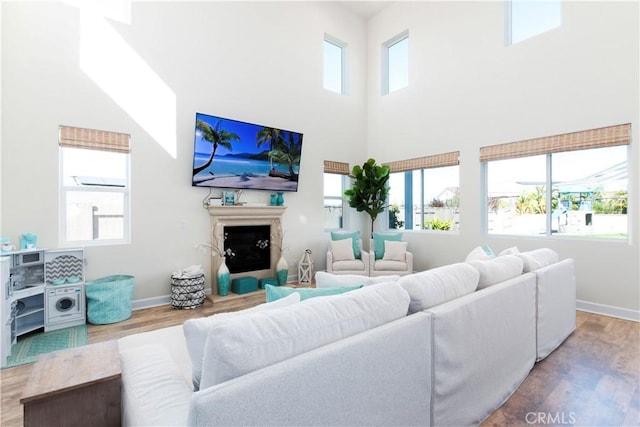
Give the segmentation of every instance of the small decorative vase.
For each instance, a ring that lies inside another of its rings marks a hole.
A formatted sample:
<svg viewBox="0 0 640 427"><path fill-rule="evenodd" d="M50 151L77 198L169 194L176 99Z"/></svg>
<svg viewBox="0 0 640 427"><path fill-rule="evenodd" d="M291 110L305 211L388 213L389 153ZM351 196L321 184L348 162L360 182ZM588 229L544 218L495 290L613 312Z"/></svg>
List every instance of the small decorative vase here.
<svg viewBox="0 0 640 427"><path fill-rule="evenodd" d="M229 292L230 284L230 272L226 264L226 259L223 255L222 260L217 272L218 295L223 296L227 296Z"/></svg>
<svg viewBox="0 0 640 427"><path fill-rule="evenodd" d="M272 206L276 206L277 204L277 198L276 194L271 194L270 199L270 205Z"/></svg>
<svg viewBox="0 0 640 427"><path fill-rule="evenodd" d="M284 202L283 192L278 192L277 195L277 205L279 206L283 206Z"/></svg>
<svg viewBox="0 0 640 427"><path fill-rule="evenodd" d="M288 275L288 265L284 257L281 255L276 265L276 274L278 285L281 286L286 284Z"/></svg>

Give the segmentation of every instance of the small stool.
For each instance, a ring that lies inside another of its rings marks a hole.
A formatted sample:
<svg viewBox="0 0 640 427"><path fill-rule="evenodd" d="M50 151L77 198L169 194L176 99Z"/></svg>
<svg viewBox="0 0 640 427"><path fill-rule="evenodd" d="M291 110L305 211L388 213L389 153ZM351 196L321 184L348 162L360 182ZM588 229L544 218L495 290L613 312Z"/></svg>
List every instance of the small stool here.
<svg viewBox="0 0 640 427"><path fill-rule="evenodd" d="M276 278L263 278L259 280L259 287L260 289L264 289L265 288L267 284L275 286L278 286L278 283Z"/></svg>
<svg viewBox="0 0 640 427"><path fill-rule="evenodd" d="M171 307L177 309L191 309L202 305L206 296L204 288L204 283L205 281L204 274L189 278L177 278L172 276L171 281Z"/></svg>
<svg viewBox="0 0 640 427"><path fill-rule="evenodd" d="M232 279L231 286L231 292L238 294L243 294L259 290L258 289L258 279L255 277L249 276L244 277Z"/></svg>

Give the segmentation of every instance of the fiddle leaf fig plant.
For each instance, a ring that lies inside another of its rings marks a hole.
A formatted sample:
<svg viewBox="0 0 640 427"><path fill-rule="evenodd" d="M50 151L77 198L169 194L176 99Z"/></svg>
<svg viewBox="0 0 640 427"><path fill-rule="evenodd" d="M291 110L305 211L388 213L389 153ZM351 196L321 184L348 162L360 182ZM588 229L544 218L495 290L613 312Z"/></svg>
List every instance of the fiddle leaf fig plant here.
<svg viewBox="0 0 640 427"><path fill-rule="evenodd" d="M374 159L370 158L361 166L355 164L349 176L353 180L351 188L345 190L344 195L347 197L350 207L354 208L359 212L365 211L371 218L371 231L372 235L374 223L378 215L383 212L386 206L389 189L388 183L390 170L388 166L382 165L377 165Z"/></svg>

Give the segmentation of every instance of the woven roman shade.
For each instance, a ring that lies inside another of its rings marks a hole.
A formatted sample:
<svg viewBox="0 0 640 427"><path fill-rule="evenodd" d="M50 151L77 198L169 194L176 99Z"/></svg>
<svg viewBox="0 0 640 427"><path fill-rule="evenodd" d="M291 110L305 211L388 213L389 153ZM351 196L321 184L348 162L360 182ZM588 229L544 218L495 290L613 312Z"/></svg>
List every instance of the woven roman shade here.
<svg viewBox="0 0 640 427"><path fill-rule="evenodd" d="M480 161L482 162L531 156L553 153L598 148L630 144L631 123L607 127L532 139L484 147L480 147Z"/></svg>
<svg viewBox="0 0 640 427"><path fill-rule="evenodd" d="M446 153L416 158L385 163L383 164L389 167L391 172L405 172L407 171L441 167L459 165L459 151Z"/></svg>
<svg viewBox="0 0 640 427"><path fill-rule="evenodd" d="M349 175L350 172L348 163L333 161L324 160L324 173L328 173L345 175Z"/></svg>
<svg viewBox="0 0 640 427"><path fill-rule="evenodd" d="M126 153L130 153L130 135L128 134L97 130L79 128L64 126L59 126L59 146L68 147L99 150Z"/></svg>

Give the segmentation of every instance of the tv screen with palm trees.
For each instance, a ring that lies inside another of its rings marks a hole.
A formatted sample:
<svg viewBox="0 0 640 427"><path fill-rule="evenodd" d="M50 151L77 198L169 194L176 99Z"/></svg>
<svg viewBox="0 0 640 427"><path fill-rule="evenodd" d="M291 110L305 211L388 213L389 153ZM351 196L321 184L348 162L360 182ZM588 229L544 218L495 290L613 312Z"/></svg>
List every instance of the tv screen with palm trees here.
<svg viewBox="0 0 640 427"><path fill-rule="evenodd" d="M193 186L280 191L297 191L303 138L302 133L244 122L200 113L196 113L192 182Z"/></svg>

